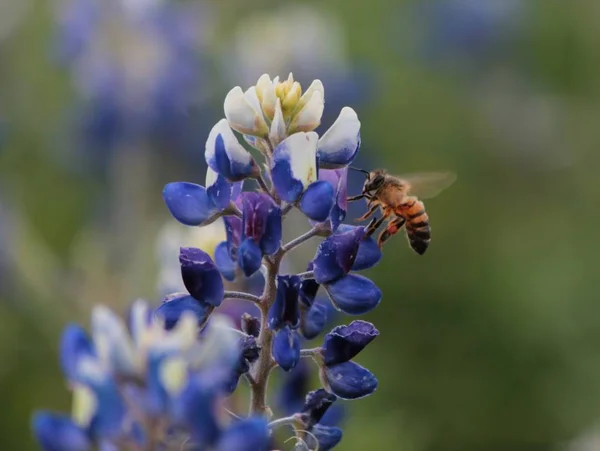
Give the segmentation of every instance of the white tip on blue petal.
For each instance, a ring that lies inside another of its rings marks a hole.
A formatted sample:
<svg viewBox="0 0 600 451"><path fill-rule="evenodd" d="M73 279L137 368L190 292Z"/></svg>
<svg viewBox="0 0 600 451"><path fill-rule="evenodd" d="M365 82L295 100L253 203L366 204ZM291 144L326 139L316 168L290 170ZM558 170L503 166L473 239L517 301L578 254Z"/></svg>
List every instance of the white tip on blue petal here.
<svg viewBox="0 0 600 451"><path fill-rule="evenodd" d="M280 198L288 202L295 202L309 185L317 180L317 173L316 154L318 135L314 132L306 133L302 132L291 135L279 144L275 149L273 153L271 173L275 189Z"/></svg>
<svg viewBox="0 0 600 451"><path fill-rule="evenodd" d="M326 169L334 169L343 167L351 163L358 153L360 146L360 128L361 124L355 111L349 107L344 107L335 122L325 133L318 142L318 155L320 167Z"/></svg>
<svg viewBox="0 0 600 451"><path fill-rule="evenodd" d="M214 126L210 132L206 142L205 153L205 159L210 168L230 181L235 182L257 174L258 168L252 157L239 142L230 127L226 119L222 119Z"/></svg>
<svg viewBox="0 0 600 451"><path fill-rule="evenodd" d="M136 367L136 357L130 337L122 319L107 307L102 305L98 305L93 308L91 318L92 334L99 358L105 364L114 371L124 374L130 374L135 373Z"/></svg>

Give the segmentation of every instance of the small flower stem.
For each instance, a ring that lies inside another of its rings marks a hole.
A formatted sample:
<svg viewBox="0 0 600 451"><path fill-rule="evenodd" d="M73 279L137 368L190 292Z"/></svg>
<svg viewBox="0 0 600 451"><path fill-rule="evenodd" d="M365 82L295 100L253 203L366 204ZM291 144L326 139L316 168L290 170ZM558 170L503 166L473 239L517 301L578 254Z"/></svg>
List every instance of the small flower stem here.
<svg viewBox="0 0 600 451"><path fill-rule="evenodd" d="M307 271L305 272L299 273L296 275L303 279L309 279L314 278L314 271Z"/></svg>
<svg viewBox="0 0 600 451"><path fill-rule="evenodd" d="M300 357L313 357L320 353L321 352L321 348L313 348L309 349L302 349L300 352Z"/></svg>
<svg viewBox="0 0 600 451"><path fill-rule="evenodd" d="M270 190L261 174L260 175L256 177L256 180L259 185L261 188L266 194L270 194Z"/></svg>
<svg viewBox="0 0 600 451"><path fill-rule="evenodd" d="M267 275L265 278L265 285L259 306L261 313L261 328L258 340L258 345L262 348L258 359L254 364L250 375L253 382L251 385L250 415L256 415L269 416L271 412L266 402L268 382L271 371L275 366L271 353L273 338L273 333L268 327L268 311L275 300L277 288L276 283L276 279L283 254L280 249L271 259L264 258L264 263L267 269Z"/></svg>
<svg viewBox="0 0 600 451"><path fill-rule="evenodd" d="M284 216L291 211L294 206L294 204L293 203L289 203L283 208L282 212L282 216Z"/></svg>
<svg viewBox="0 0 600 451"><path fill-rule="evenodd" d="M317 227L313 227L312 229L302 235L289 242L282 247L282 252L285 253L290 251L308 240L313 237L318 235L322 230Z"/></svg>
<svg viewBox="0 0 600 451"><path fill-rule="evenodd" d="M244 300L252 302L256 304L260 304L261 302L261 298L257 296L248 293L233 291L225 291L223 297L223 299L237 299Z"/></svg>
<svg viewBox="0 0 600 451"><path fill-rule="evenodd" d="M298 420L293 416L289 416L291 417L286 417L280 418L269 423L268 426L271 430L272 429L282 426L288 425L292 425Z"/></svg>

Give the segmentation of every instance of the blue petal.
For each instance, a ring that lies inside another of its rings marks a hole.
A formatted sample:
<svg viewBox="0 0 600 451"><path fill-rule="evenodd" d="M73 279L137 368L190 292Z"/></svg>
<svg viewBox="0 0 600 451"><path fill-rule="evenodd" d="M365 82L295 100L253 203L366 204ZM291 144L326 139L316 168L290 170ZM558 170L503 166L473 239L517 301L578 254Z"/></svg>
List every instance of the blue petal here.
<svg viewBox="0 0 600 451"><path fill-rule="evenodd" d="M247 418L233 423L225 432L216 447L216 451L269 451L271 440L266 420L262 418Z"/></svg>
<svg viewBox="0 0 600 451"><path fill-rule="evenodd" d="M238 263L246 277L249 277L255 273L260 269L262 262L262 252L258 245L251 239L245 239L241 244L238 250Z"/></svg>
<svg viewBox="0 0 600 451"><path fill-rule="evenodd" d="M289 372L297 365L300 358L300 343L298 334L287 326L285 326L276 333L273 343L273 348L272 350L274 359L284 371Z"/></svg>
<svg viewBox="0 0 600 451"><path fill-rule="evenodd" d="M352 266L352 270L355 271L365 270L373 267L382 259L382 253L375 239L371 236L361 239L359 246L358 253ZM358 227L355 226L341 224L338 230L338 233L346 233Z"/></svg>
<svg viewBox="0 0 600 451"><path fill-rule="evenodd" d="M327 410L325 414L319 422L320 425L325 426L335 426L340 425L343 421L345 417L345 412L346 414L345 408L342 404L338 403Z"/></svg>
<svg viewBox="0 0 600 451"><path fill-rule="evenodd" d="M213 184L209 186L207 183L206 191L208 196L212 202L219 210L223 210L229 205L232 195L232 184L227 181L223 176L219 174Z"/></svg>
<svg viewBox="0 0 600 451"><path fill-rule="evenodd" d="M162 316L165 320L165 327L168 331L176 325L184 311L189 311L193 313L197 316L199 325L205 324L214 308L213 306L207 303L204 303L187 294L183 294L171 299L167 298L155 311L156 314Z"/></svg>
<svg viewBox="0 0 600 451"><path fill-rule="evenodd" d="M329 333L325 337L323 345L323 355L325 365L331 365L351 360L355 356L379 335L379 331L371 323L357 319L348 325L337 326Z"/></svg>
<svg viewBox="0 0 600 451"><path fill-rule="evenodd" d="M113 379L109 378L98 381L89 385L94 391L97 401L97 406L95 414L90 425L90 435L93 437L104 437L109 438L119 436L122 432L122 428L126 415L126 408L117 385Z"/></svg>
<svg viewBox="0 0 600 451"><path fill-rule="evenodd" d="M317 445L314 438L315 436L318 443L318 451L329 451L339 444L343 436L343 433L341 429L337 427L326 426L318 424L313 427L311 431L314 437L308 435L307 440L307 444L313 449L317 449Z"/></svg>
<svg viewBox="0 0 600 451"><path fill-rule="evenodd" d="M74 423L68 416L42 411L35 414L32 421L32 426L34 434L41 447L46 451L85 451L91 449L91 443L85 431Z"/></svg>
<svg viewBox="0 0 600 451"><path fill-rule="evenodd" d="M345 233L337 233L327 238L320 243L315 257L313 261L313 268L316 282L321 284L332 282L346 275L351 269L357 255L360 242L363 237L365 232L363 228L357 227Z"/></svg>
<svg viewBox="0 0 600 451"><path fill-rule="evenodd" d="M216 266L208 254L200 249L188 247L189 248L181 248L179 257L183 282L186 288L192 296L200 302L207 303L216 307L222 303L224 288L221 276Z"/></svg>
<svg viewBox="0 0 600 451"><path fill-rule="evenodd" d="M330 183L326 181L317 181L308 186L308 187L302 196L299 206L300 210L308 217L313 220L321 222L326 220L329 216L335 201L334 194L335 196L334 189Z"/></svg>
<svg viewBox="0 0 600 451"><path fill-rule="evenodd" d="M215 259L215 263L222 276L228 281L232 281L235 279L236 267L235 261L231 258L229 249L229 245L227 241L223 241L216 248L214 254Z"/></svg>
<svg viewBox="0 0 600 451"><path fill-rule="evenodd" d="M267 215L265 231L260 243L260 247L265 255L272 255L278 250L281 245L282 235L282 212L280 208L276 206L270 209Z"/></svg>
<svg viewBox="0 0 600 451"><path fill-rule="evenodd" d="M354 362L350 361L334 365L323 367L321 375L324 383L333 394L343 399L357 399L365 397L373 393L378 388L378 382L376 378L370 371Z"/></svg>
<svg viewBox="0 0 600 451"><path fill-rule="evenodd" d="M81 358L85 356L94 356L96 355L93 343L85 330L77 324L70 324L65 329L62 335L60 350L60 358L63 371L69 380L76 380L77 376L77 365Z"/></svg>
<svg viewBox="0 0 600 451"><path fill-rule="evenodd" d="M184 425L190 430L194 441L200 448L213 445L218 439L220 435L220 430L214 410L217 393L213 387L206 384L200 378L192 377L179 397L174 400L173 409L173 415L177 423Z"/></svg>
<svg viewBox="0 0 600 451"><path fill-rule="evenodd" d="M278 329L286 325L294 329L299 326L300 318L298 298L299 294L299 288L301 280L299 276L295 275L287 275L285 276L277 276L277 289L275 301L269 310L268 315L268 327L274 330Z"/></svg>
<svg viewBox="0 0 600 451"><path fill-rule="evenodd" d="M308 340L310 340L318 336L322 331L327 321L327 306L320 302L315 302L304 314L301 323L301 331L303 336Z"/></svg>
<svg viewBox="0 0 600 451"><path fill-rule="evenodd" d="M210 199L205 188L199 185L186 182L174 182L166 185L163 191L163 197L168 208L173 217L181 223L188 226L196 226L200 225L210 217L218 213L218 209Z"/></svg>
<svg viewBox="0 0 600 451"><path fill-rule="evenodd" d="M300 411L304 403L305 395L309 389L312 376L312 368L306 359L301 359L295 368L291 371L283 375L283 382L279 390L277 401L278 408L286 415L291 415Z"/></svg>
<svg viewBox="0 0 600 451"><path fill-rule="evenodd" d="M354 274L350 274L328 285L324 285L329 296L334 306L339 310L350 315L362 315L374 309L380 303L382 296L381 290L370 280L366 277Z"/></svg>

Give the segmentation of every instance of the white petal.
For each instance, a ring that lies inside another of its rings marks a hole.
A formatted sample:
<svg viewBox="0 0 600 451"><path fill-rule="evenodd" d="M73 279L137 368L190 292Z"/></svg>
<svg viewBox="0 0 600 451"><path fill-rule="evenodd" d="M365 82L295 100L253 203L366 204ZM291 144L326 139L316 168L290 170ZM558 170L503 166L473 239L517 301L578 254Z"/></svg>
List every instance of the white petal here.
<svg viewBox="0 0 600 451"><path fill-rule="evenodd" d="M313 81L309 87L304 93L299 102L298 106L298 110L302 109L309 101L313 96L314 92L320 92L323 99L324 99L324 87L321 81L317 79Z"/></svg>
<svg viewBox="0 0 600 451"><path fill-rule="evenodd" d="M136 366L136 356L133 349L132 343L122 319L105 306L100 305L95 307L92 312L92 335L94 342L97 346L99 356L102 362L114 370L128 374L135 372Z"/></svg>
<svg viewBox="0 0 600 451"><path fill-rule="evenodd" d="M318 127L320 123L324 108L323 92L317 90L313 92L312 96L306 105L299 111L290 124L290 133L293 133L297 131L311 131Z"/></svg>
<svg viewBox="0 0 600 451"><path fill-rule="evenodd" d="M207 325L207 329L200 344L201 352L195 352L192 356L194 360L191 364L194 368L210 367L214 365L220 365L231 366L235 365L239 357L240 350L239 345L240 331L236 330L233 322L227 317L221 314L213 314Z"/></svg>
<svg viewBox="0 0 600 451"><path fill-rule="evenodd" d="M338 117L334 123L323 135L319 141L318 145L319 151L327 153L333 153L337 152L341 149L355 147L358 142L358 136L361 124L355 111L349 107L343 107Z"/></svg>
<svg viewBox="0 0 600 451"><path fill-rule="evenodd" d="M250 102L248 97L239 86L232 89L227 95L224 102L224 112L230 126L239 132L254 135L258 135L262 136L268 134L268 129L263 117ZM255 91L253 96L256 97Z"/></svg>
<svg viewBox="0 0 600 451"><path fill-rule="evenodd" d="M214 159L215 153L215 144L218 134L222 136L226 152L230 159L230 160L245 164L250 164L252 157L239 142L231 129L227 119L222 119L214 126L210 132L206 142L205 153L206 159L211 165L210 161Z"/></svg>
<svg viewBox="0 0 600 451"><path fill-rule="evenodd" d="M149 307L147 302L142 299L138 299L132 305L130 314L131 316L130 321L131 335L133 340L136 345L140 342L141 338L145 332L148 327Z"/></svg>
<svg viewBox="0 0 600 451"><path fill-rule="evenodd" d="M261 106L263 112L268 119L273 119L275 112L275 107L277 98L275 94L275 86L268 75L264 73L259 79L256 85L256 90Z"/></svg>
<svg viewBox="0 0 600 451"><path fill-rule="evenodd" d="M290 166L293 178L301 181L305 190L311 183L317 180L316 155L318 136L316 132L309 132L307 133L301 132L292 135L286 139L289 151L290 159Z"/></svg>
<svg viewBox="0 0 600 451"><path fill-rule="evenodd" d="M217 181L219 174L211 168L209 167L208 166L205 181L205 187L208 187L207 188L211 186Z"/></svg>
<svg viewBox="0 0 600 451"><path fill-rule="evenodd" d="M273 146L277 146L278 144L286 138L286 124L284 119L282 110L281 105L281 101L277 97L275 111L269 135L269 138Z"/></svg>

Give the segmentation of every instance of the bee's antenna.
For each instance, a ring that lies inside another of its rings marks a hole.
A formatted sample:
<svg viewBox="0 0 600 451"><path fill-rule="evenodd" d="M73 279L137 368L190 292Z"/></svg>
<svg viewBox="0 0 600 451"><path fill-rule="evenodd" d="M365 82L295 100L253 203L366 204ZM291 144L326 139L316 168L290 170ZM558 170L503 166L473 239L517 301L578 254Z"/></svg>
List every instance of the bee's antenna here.
<svg viewBox="0 0 600 451"><path fill-rule="evenodd" d="M370 173L367 171L363 169L353 167L349 166L349 169L366 174L368 180L370 177Z"/></svg>

